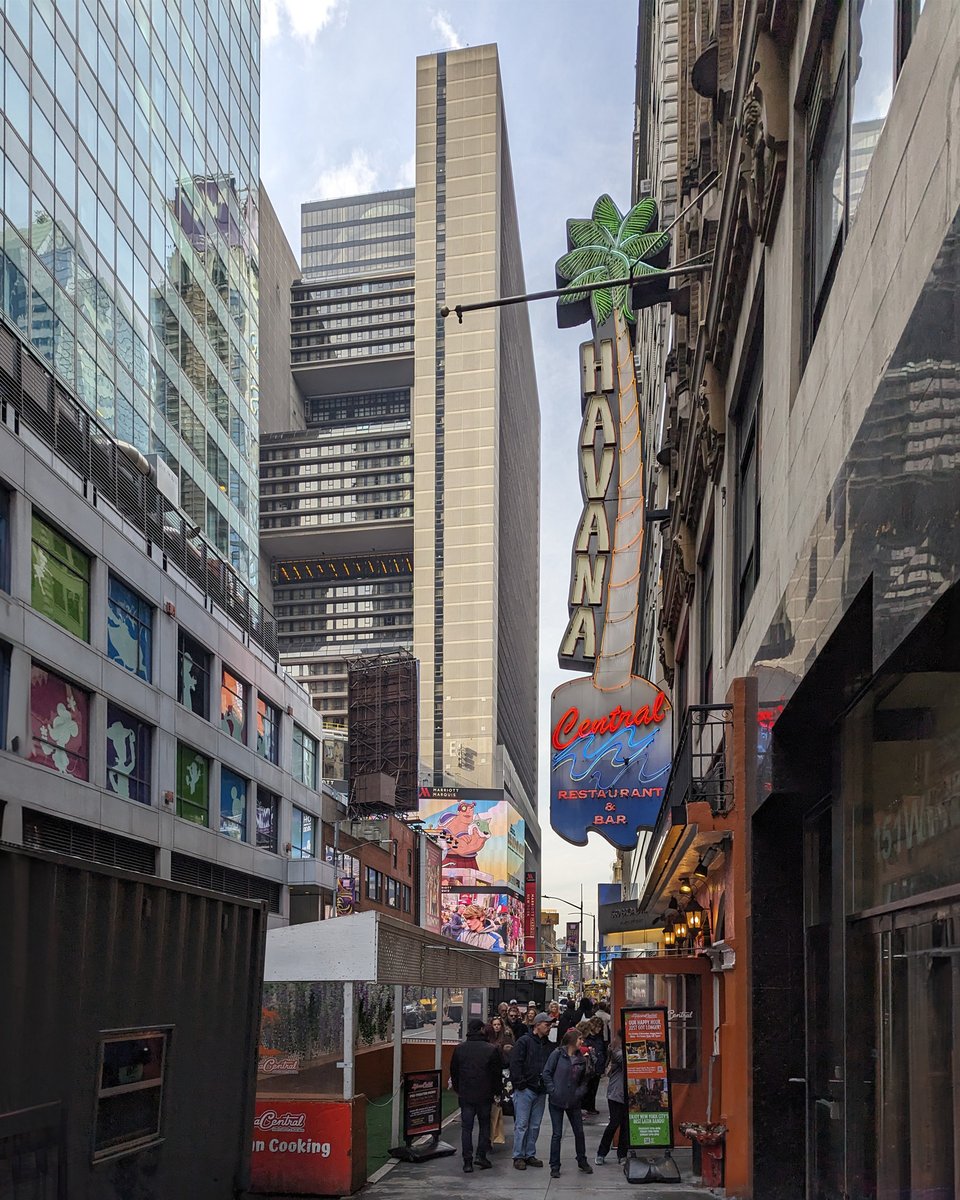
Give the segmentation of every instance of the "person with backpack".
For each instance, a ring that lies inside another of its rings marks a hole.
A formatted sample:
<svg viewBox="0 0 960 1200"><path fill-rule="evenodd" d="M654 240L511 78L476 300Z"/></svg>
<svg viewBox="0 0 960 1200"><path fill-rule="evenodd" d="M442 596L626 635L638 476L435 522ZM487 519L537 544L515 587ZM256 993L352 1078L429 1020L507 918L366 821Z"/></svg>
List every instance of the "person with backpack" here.
<svg viewBox="0 0 960 1200"><path fill-rule="evenodd" d="M475 1163L481 1169L488 1169L493 1166L488 1157L491 1144L491 1109L494 1097L500 1093L502 1080L501 1072L502 1058L498 1047L490 1043L481 1020L475 1018L469 1021L467 1039L454 1049L450 1071L452 1085L460 1100L462 1137L463 1172L473 1173ZM479 1126L476 1160L473 1151L473 1129L475 1120Z"/></svg>
<svg viewBox="0 0 960 1200"><path fill-rule="evenodd" d="M581 1036L578 1030L570 1029L563 1036L560 1046L553 1051L543 1071L543 1077L549 1101L552 1130L550 1157L550 1178L560 1177L560 1151L565 1113L574 1134L576 1159L579 1170L592 1175L593 1169L587 1160L581 1106L588 1082L591 1068L589 1058L581 1052Z"/></svg>

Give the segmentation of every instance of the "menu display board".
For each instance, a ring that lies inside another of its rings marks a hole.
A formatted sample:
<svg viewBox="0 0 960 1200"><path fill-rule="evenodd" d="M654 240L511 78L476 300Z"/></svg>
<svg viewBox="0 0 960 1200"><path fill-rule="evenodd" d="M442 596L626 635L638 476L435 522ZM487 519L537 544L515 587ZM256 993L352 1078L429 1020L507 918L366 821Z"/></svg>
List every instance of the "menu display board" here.
<svg viewBox="0 0 960 1200"><path fill-rule="evenodd" d="M662 1007L645 1008L629 1007L621 1010L621 1028L625 1070L625 1096L628 1112L629 1149L673 1148L672 1117L670 1086L667 1009Z"/></svg>
<svg viewBox="0 0 960 1200"><path fill-rule="evenodd" d="M441 1073L438 1069L414 1072L406 1072L403 1076L403 1124L404 1138L408 1141L425 1134L439 1135L441 1126L442 1112Z"/></svg>

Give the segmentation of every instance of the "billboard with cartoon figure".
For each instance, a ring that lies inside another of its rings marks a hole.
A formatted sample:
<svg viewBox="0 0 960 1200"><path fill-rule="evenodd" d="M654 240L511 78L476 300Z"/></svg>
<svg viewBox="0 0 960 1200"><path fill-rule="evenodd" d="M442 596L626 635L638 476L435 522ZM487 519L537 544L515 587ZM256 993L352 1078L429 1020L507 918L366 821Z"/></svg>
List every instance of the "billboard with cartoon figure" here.
<svg viewBox="0 0 960 1200"><path fill-rule="evenodd" d="M457 788L420 788L419 816L426 833L437 840L443 850L442 877L444 890L460 890L505 888L519 893L523 891L525 845L525 821L505 798L503 791Z"/></svg>

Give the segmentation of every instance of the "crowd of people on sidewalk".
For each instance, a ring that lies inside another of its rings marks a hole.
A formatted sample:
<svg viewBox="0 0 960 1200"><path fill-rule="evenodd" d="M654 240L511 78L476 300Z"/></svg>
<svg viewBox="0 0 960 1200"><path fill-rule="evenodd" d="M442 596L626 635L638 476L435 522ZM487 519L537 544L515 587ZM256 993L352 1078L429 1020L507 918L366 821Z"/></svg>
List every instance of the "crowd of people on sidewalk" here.
<svg viewBox="0 0 960 1200"><path fill-rule="evenodd" d="M627 1157L627 1141L623 1054L619 1036L612 1024L608 1007L585 996L578 1003L570 998L563 1007L554 1001L542 1012L532 1003L523 1012L517 1002L502 1003L488 1024L477 1018L469 1022L466 1040L454 1049L449 1084L457 1092L461 1111L463 1171L491 1168L490 1153L493 1144L506 1144L504 1116L514 1117L512 1160L514 1169L542 1168L544 1163L537 1155L537 1143L545 1112L549 1110L551 1129L549 1163L551 1178L560 1177L564 1124L572 1129L577 1167L586 1174L594 1173L586 1149L583 1115L599 1116L596 1104L600 1080L606 1075L609 1116L594 1162L603 1166L616 1138L618 1163ZM479 1130L474 1153L474 1126Z"/></svg>

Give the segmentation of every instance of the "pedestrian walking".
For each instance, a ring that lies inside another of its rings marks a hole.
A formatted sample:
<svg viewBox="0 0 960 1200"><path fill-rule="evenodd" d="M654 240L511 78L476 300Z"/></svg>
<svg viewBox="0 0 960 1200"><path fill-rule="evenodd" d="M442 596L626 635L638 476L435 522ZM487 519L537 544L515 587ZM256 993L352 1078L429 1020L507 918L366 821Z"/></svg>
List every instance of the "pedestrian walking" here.
<svg viewBox="0 0 960 1200"><path fill-rule="evenodd" d="M501 1086L501 1055L498 1047L489 1041L482 1021L475 1018L469 1021L467 1039L456 1047L452 1055L450 1075L453 1087L459 1097L461 1113L463 1172L472 1173L475 1165L481 1169L489 1169L492 1165L488 1157L491 1144L491 1108L494 1096L499 1094ZM479 1126L476 1159L473 1150L473 1131L475 1120Z"/></svg>
<svg viewBox="0 0 960 1200"><path fill-rule="evenodd" d="M548 1096L552 1126L550 1158L550 1174L553 1179L560 1176L560 1150L565 1114L573 1131L577 1165L585 1173L593 1173L586 1152L581 1105L589 1077L589 1059L581 1051L581 1037L578 1030L570 1029L563 1036L560 1046L553 1051L542 1072Z"/></svg>
<svg viewBox="0 0 960 1200"><path fill-rule="evenodd" d="M514 1036L517 1041L526 1031L526 1026L516 1000L510 1000L506 1017L506 1022Z"/></svg>
<svg viewBox="0 0 960 1200"><path fill-rule="evenodd" d="M619 1132L617 1151L617 1161L622 1164L627 1157L628 1145L627 1114L624 1085L624 1062L620 1034L615 1028L612 1032L608 1056L607 1100L609 1111L609 1122L602 1135L595 1162L599 1165L603 1165L612 1145L614 1136Z"/></svg>
<svg viewBox="0 0 960 1200"><path fill-rule="evenodd" d="M598 1115L596 1100L600 1079L606 1067L607 1055L607 1046L603 1036L603 1023L595 1017L581 1023L580 1028L585 1050L590 1055L592 1071L584 1097L582 1111L591 1115Z"/></svg>
<svg viewBox="0 0 960 1200"><path fill-rule="evenodd" d="M565 1008L558 1016L557 1033L558 1031L558 1041L561 1040L568 1031L575 1026L579 1018L577 1009L573 999L568 999Z"/></svg>
<svg viewBox="0 0 960 1200"><path fill-rule="evenodd" d="M546 1102L546 1086L543 1073L546 1064L554 1049L548 1038L551 1023L547 1012L536 1013L533 1029L518 1039L510 1057L510 1073L513 1086L514 1128L513 1166L521 1171L529 1167L542 1167L543 1163L536 1155L536 1146Z"/></svg>
<svg viewBox="0 0 960 1200"><path fill-rule="evenodd" d="M611 1036L611 1016L609 1011L609 1007L604 1001L596 1005L595 1016L603 1023L603 1035L605 1042L609 1044Z"/></svg>

